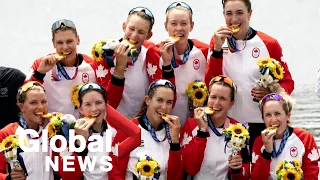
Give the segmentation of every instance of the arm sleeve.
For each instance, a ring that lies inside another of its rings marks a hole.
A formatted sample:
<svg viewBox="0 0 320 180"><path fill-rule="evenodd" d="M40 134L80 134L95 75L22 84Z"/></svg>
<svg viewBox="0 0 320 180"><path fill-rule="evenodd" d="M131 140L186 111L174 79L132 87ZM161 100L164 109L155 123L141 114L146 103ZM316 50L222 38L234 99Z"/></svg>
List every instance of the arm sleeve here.
<svg viewBox="0 0 320 180"><path fill-rule="evenodd" d="M111 171L109 171L108 175L109 179L118 180L125 180L126 171L129 159L129 154L126 155L121 158L118 157L118 145L128 137L123 133L119 131L118 131L112 143L113 145L112 152L109 153L109 155L112 159L112 166L113 166Z"/></svg>
<svg viewBox="0 0 320 180"><path fill-rule="evenodd" d="M124 85L125 79L118 79L112 75L111 74L110 68L107 64L105 60L98 62L92 59L90 62L91 65L94 70L97 83L106 89L108 93L107 97L109 105L116 109L120 103L122 96L124 88Z"/></svg>
<svg viewBox="0 0 320 180"><path fill-rule="evenodd" d="M269 49L269 46L267 47L269 51L270 55L270 57L275 59L275 60L279 61L284 69L284 75L283 79L279 81L280 84L282 88L284 88L287 93L290 94L291 94L294 89L294 82L291 76L291 74L289 70L288 66L286 62L282 60L283 58L283 56L282 49L277 40L274 40L274 41L270 48L272 49Z"/></svg>
<svg viewBox="0 0 320 180"><path fill-rule="evenodd" d="M84 156L83 158L81 155L74 152L69 152L69 148L67 147L65 151L58 153L54 153L53 151L53 156L58 156L59 162L59 173L62 179L72 179L79 180L83 178L83 172L80 167L79 160L78 158L84 160ZM71 157L69 156L71 156L75 159L71 160L68 160L68 164L69 163L74 165L69 165L66 167L70 168L74 168L74 170L72 171L65 171L63 170L64 164L63 166L64 162L63 158L65 156ZM59 147L61 146L61 142L60 141L56 141L56 146ZM74 163L71 163L72 162Z"/></svg>
<svg viewBox="0 0 320 180"><path fill-rule="evenodd" d="M319 165L318 167L319 161L319 154L318 149L313 136L309 133L307 133L305 139L304 137L303 143L305 147L306 150L304 155L302 159L302 165L303 175L304 179L311 179L318 180L319 172Z"/></svg>
<svg viewBox="0 0 320 180"><path fill-rule="evenodd" d="M15 134L15 131L18 125L16 124L18 123L12 123L8 125L7 126L0 130L0 142L2 142L6 137L10 135ZM7 176L9 176L8 172L7 171L7 163L6 161L3 153L0 153L0 180L6 180Z"/></svg>
<svg viewBox="0 0 320 180"><path fill-rule="evenodd" d="M183 169L182 156L181 152L180 143L178 144L170 144L171 147L170 147L168 163L167 179L169 180L173 180L182 179L183 175Z"/></svg>
<svg viewBox="0 0 320 180"><path fill-rule="evenodd" d="M117 79L116 77L112 76L111 80L108 84L107 90L108 94L108 101L109 105L115 109L117 108L121 101L124 88L124 85L125 79Z"/></svg>
<svg viewBox="0 0 320 180"><path fill-rule="evenodd" d="M271 158L271 154L270 154L265 151L264 150L262 154L261 152L261 148L263 143L260 135L255 141L253 147L252 160L251 179L266 180L268 180L268 178L270 175L270 170Z"/></svg>
<svg viewBox="0 0 320 180"><path fill-rule="evenodd" d="M190 122L194 119L188 119L185 124L184 128L183 145L182 151L183 165L184 169L188 174L192 176L196 175L199 171L201 167L204 156L204 154L206 146L208 133L205 134L207 135L201 135L206 132L204 132L198 131L198 133L196 137L192 137L192 130L190 124Z"/></svg>
<svg viewBox="0 0 320 180"><path fill-rule="evenodd" d="M148 49L146 56L146 68L149 79L150 84L151 83L156 80L162 78L162 70L160 66L160 54L159 50L157 46L153 46Z"/></svg>
<svg viewBox="0 0 320 180"><path fill-rule="evenodd" d="M211 79L216 76L221 75L223 74L222 70L223 60L223 54L222 50L218 52L216 51L214 51L214 37L211 38L210 46L211 52L210 50L209 55L210 55L207 61L207 66L204 80L208 88L209 88L209 84Z"/></svg>
<svg viewBox="0 0 320 180"><path fill-rule="evenodd" d="M250 157L248 149L250 147L246 147L242 149L240 153L243 160L242 167L239 171L235 170L235 171L230 169L232 179L238 179L249 180L250 176Z"/></svg>
<svg viewBox="0 0 320 180"><path fill-rule="evenodd" d="M25 80L25 84L26 83L30 81L37 81L41 83L43 83L43 78L44 78L46 74L42 74L39 72L37 70L41 62L42 58L38 58L40 59L35 60L30 69L28 75Z"/></svg>

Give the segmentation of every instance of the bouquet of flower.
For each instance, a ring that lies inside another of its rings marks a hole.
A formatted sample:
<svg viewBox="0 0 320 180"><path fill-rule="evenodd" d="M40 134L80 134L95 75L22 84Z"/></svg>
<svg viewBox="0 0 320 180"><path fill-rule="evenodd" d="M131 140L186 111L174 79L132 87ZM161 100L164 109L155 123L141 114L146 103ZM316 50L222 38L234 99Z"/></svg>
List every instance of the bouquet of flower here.
<svg viewBox="0 0 320 180"><path fill-rule="evenodd" d="M135 170L139 175L139 180L148 180L159 179L160 175L160 166L156 160L151 157L147 155L144 155L146 156L140 158L137 162L135 166Z"/></svg>
<svg viewBox="0 0 320 180"><path fill-rule="evenodd" d="M196 80L196 81L189 83L188 87L185 92L188 96L188 103L190 114L191 114L190 117L193 117L193 110L198 107L203 107L208 97L208 90L205 83L202 81L200 81Z"/></svg>
<svg viewBox="0 0 320 180"><path fill-rule="evenodd" d="M48 129L48 137L49 139L56 135L57 133L61 131L63 124L62 120L60 119L63 115L60 113L55 115L50 118L50 121L47 127Z"/></svg>
<svg viewBox="0 0 320 180"><path fill-rule="evenodd" d="M259 59L257 63L258 67L259 65L259 70L261 74L260 80L257 81L257 85L262 86L260 87L268 88L270 92L277 93L278 90L280 86L278 85L279 80L283 79L284 75L284 70L280 63L276 60L272 58L267 58L265 59Z"/></svg>
<svg viewBox="0 0 320 180"><path fill-rule="evenodd" d="M11 169L16 168L21 168L24 170L25 174L25 176L28 176L26 168L22 157L19 153L23 152L19 144L19 137L15 135L10 135L4 139L1 143L0 148L0 152L3 152L7 163L9 163ZM23 141L25 144L26 146L26 141Z"/></svg>
<svg viewBox="0 0 320 180"><path fill-rule="evenodd" d="M114 51L117 45L121 43L129 44L127 45L132 48L127 56L136 57L139 55L137 48L135 48L135 44L137 44L138 43L131 40L122 40L121 42L118 40L102 40L104 41L100 41L94 45L91 51L92 56L97 62L101 62L103 60L107 60L108 57L114 59L113 54L114 56Z"/></svg>
<svg viewBox="0 0 320 180"><path fill-rule="evenodd" d="M236 124L231 124L228 128L223 130L223 134L225 135L225 139L226 143L230 143L231 149L231 155L233 156L237 155L238 152L248 144L249 144L249 139L250 139L248 130L242 124L238 123Z"/></svg>
<svg viewBox="0 0 320 180"><path fill-rule="evenodd" d="M287 161L285 160L281 162L280 163L276 168L276 170L277 180L299 180L303 179L303 170L302 172L301 166L299 160L296 159L292 161Z"/></svg>
<svg viewBox="0 0 320 180"><path fill-rule="evenodd" d="M67 139L69 134L68 132L71 126L75 124L76 118L72 115L68 114L54 113L49 113L44 115L43 116L43 117L50 120L49 124L47 126L48 133L48 137L49 139L58 134L63 134Z"/></svg>

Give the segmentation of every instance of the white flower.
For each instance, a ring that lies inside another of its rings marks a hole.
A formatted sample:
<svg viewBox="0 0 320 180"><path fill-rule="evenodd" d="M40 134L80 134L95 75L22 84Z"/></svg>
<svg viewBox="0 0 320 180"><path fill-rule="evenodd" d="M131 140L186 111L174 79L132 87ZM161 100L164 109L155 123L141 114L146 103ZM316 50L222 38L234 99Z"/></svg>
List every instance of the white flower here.
<svg viewBox="0 0 320 180"><path fill-rule="evenodd" d="M147 67L147 71L150 77L151 76L152 76L152 78L155 73L157 69L157 66L155 65L150 64L152 63L148 63Z"/></svg>
<svg viewBox="0 0 320 180"><path fill-rule="evenodd" d="M103 78L108 74L108 70L106 69L104 69L103 65L100 64L97 69L96 72L97 77L99 78Z"/></svg>
<svg viewBox="0 0 320 180"><path fill-rule="evenodd" d="M192 138L190 135L189 137L187 133L184 133L182 144L182 146L187 145L192 139Z"/></svg>
<svg viewBox="0 0 320 180"><path fill-rule="evenodd" d="M59 118L65 123L70 125L71 124L76 121L76 119L73 115L69 114L65 114L61 117Z"/></svg>
<svg viewBox="0 0 320 180"><path fill-rule="evenodd" d="M252 154L252 163L256 163L257 159L258 159L259 155L256 155L254 151Z"/></svg>
<svg viewBox="0 0 320 180"><path fill-rule="evenodd" d="M313 148L311 152L308 154L308 158L312 161L315 161L319 159L319 155L316 149L317 148Z"/></svg>
<svg viewBox="0 0 320 180"><path fill-rule="evenodd" d="M119 143L116 143L113 147L112 145L112 150L111 150L115 157L116 155L118 158L118 149Z"/></svg>

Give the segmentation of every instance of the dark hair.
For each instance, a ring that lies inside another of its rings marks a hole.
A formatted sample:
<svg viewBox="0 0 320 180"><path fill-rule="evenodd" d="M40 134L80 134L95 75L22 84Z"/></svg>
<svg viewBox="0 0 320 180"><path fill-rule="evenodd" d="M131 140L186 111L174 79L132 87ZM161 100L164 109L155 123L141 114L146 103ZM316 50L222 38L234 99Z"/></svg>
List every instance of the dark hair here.
<svg viewBox="0 0 320 180"><path fill-rule="evenodd" d="M224 10L225 8L225 4L229 1L242 1L245 5L247 8L249 13L252 9L251 8L251 1L249 0L222 0L223 8Z"/></svg>
<svg viewBox="0 0 320 180"><path fill-rule="evenodd" d="M101 94L106 104L107 102L107 93L105 89L101 86L100 85L101 89L94 88L90 86L89 88L82 91L81 90L80 88L78 99L80 106L82 105L83 101L82 99L84 95L90 92L95 91Z"/></svg>
<svg viewBox="0 0 320 180"><path fill-rule="evenodd" d="M232 87L223 81L210 81L209 88L209 93L208 98L209 98L211 91L212 86L215 84L224 86L229 88L230 89L230 93L231 101L234 101L235 95L235 88Z"/></svg>
<svg viewBox="0 0 320 180"><path fill-rule="evenodd" d="M157 89L161 87L165 87L171 89L172 89L173 93L175 91L167 84L166 84L162 86L157 86L150 88L149 88L147 96L151 99L153 98L153 97L156 93ZM146 113L147 109L147 104L144 102L146 101L144 101L139 112L136 116L136 117L140 117Z"/></svg>

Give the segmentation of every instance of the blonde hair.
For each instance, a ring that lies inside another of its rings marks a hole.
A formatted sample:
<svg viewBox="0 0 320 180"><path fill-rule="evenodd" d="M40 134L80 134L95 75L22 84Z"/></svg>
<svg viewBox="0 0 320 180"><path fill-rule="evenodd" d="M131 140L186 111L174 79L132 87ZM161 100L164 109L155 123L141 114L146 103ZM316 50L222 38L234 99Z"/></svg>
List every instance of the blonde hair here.
<svg viewBox="0 0 320 180"><path fill-rule="evenodd" d="M32 82L29 82L20 87L17 94L16 99L17 99L17 103L24 103L26 99L27 93L31 90L36 90L45 92L45 90L42 84L38 82L34 81L30 81Z"/></svg>
<svg viewBox="0 0 320 180"><path fill-rule="evenodd" d="M153 23L151 19L145 12L141 11L138 12L133 12L128 15L127 22L128 22L132 15L137 15L137 16L142 18L150 22L150 26L149 31L150 33L153 27Z"/></svg>
<svg viewBox="0 0 320 180"><path fill-rule="evenodd" d="M188 14L190 19L190 23L194 22L193 21L192 15L191 11L181 6L177 6L175 7L174 7L170 9L166 12L166 18L165 22L167 23L168 22L168 18L169 14L172 9L176 9L186 11Z"/></svg>
<svg viewBox="0 0 320 180"><path fill-rule="evenodd" d="M284 91L279 92L281 93L276 93L281 96L282 96L283 100L281 101L282 103L283 110L285 111L286 115L290 114L296 102L295 101L291 96ZM261 103L260 101L259 109L260 107L260 111L262 115L262 117L263 119L264 111L263 109L266 102L265 103ZM261 102L263 100L262 98Z"/></svg>

